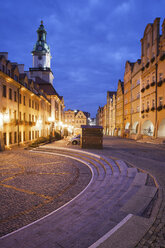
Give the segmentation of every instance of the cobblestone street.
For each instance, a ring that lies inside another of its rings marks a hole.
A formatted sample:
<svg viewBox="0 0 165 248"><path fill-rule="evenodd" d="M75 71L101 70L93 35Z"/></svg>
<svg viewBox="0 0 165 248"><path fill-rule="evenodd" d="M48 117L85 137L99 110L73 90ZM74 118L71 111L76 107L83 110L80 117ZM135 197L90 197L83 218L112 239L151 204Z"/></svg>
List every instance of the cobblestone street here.
<svg viewBox="0 0 165 248"><path fill-rule="evenodd" d="M81 192L88 183L91 177L91 173L87 166L82 165L77 161L70 159L52 155L46 155L31 153L30 151L21 149L14 149L14 150L2 152L0 154L0 199L1 197L0 206L0 235L2 236L34 221L42 217L58 208L70 200L80 192Z"/></svg>

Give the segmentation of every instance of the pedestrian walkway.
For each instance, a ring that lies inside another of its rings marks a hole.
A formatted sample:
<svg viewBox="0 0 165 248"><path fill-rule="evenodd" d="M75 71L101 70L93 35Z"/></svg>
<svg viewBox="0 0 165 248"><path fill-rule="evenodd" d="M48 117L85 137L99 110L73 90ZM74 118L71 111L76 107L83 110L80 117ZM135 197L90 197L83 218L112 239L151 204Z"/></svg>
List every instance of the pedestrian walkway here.
<svg viewBox="0 0 165 248"><path fill-rule="evenodd" d="M92 179L86 188L76 197L71 201L52 213L41 219L19 230L0 239L0 247L17 247L24 248L28 247L52 248L65 247L69 248L76 247L127 247L134 247L148 229L154 220L150 214L150 208L148 208L156 197L158 189L151 177L148 181L149 175L131 167L123 161L117 160L78 149L71 149L65 145L64 140L58 143L52 144L41 147L32 151L33 153L50 154L57 154L66 158L71 158L80 162L84 165L89 167L92 173ZM131 238L123 239L124 235L126 238L129 232ZM153 182L148 186L147 181ZM62 149L62 142L64 147Z"/></svg>

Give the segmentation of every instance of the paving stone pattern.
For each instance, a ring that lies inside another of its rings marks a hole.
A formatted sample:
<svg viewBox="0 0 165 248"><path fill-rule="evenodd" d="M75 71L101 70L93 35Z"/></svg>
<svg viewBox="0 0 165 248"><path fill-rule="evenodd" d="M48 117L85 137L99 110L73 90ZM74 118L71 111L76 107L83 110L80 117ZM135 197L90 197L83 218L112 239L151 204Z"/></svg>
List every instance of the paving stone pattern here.
<svg viewBox="0 0 165 248"><path fill-rule="evenodd" d="M33 154L28 151L21 149L14 149L16 150L1 152L0 155L0 209L0 237L36 220L55 210L69 201L85 188L91 178L91 173L88 167L82 166L79 162L63 157L45 154Z"/></svg>

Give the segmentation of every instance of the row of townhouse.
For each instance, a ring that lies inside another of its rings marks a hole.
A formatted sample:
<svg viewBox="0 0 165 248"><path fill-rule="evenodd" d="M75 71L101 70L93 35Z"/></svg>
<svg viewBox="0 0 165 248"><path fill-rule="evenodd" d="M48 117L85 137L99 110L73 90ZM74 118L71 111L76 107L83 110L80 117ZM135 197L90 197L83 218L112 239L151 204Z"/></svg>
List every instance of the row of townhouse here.
<svg viewBox="0 0 165 248"><path fill-rule="evenodd" d="M82 133L81 132L81 125L88 125L89 123L90 117L90 113L81 111L82 110L72 110L70 109L64 112L64 118L65 128L67 128L69 132L69 133L74 134Z"/></svg>
<svg viewBox="0 0 165 248"><path fill-rule="evenodd" d="M40 137L45 137L49 135L55 135L55 131L62 131L62 123L64 115L64 102L63 97L59 96L52 84L52 74L49 63L49 67L45 67L45 59L50 61L50 53L48 50L43 48L47 45L42 36L44 36L45 30L42 23L37 31L40 35L37 42L40 46L40 50L36 44L33 52L33 67L28 70L30 71L24 71L24 65L22 64L13 63L8 60L8 52L0 52L0 150L4 147L10 147L14 145L24 144L28 142L32 142ZM40 64L36 64L36 60L42 56L43 64L40 58ZM42 40L42 43L39 41Z"/></svg>
<svg viewBox="0 0 165 248"><path fill-rule="evenodd" d="M124 82L120 80L118 82L117 92L107 91L107 104L103 107L99 107L97 113L97 124L101 124L101 120L104 128L104 134L126 137L127 136L135 138L138 138L146 136L150 136L155 138L159 137L161 138L165 137L165 18L162 25L162 34L160 34L160 18L156 18L152 24L148 24L145 29L143 38L141 40L141 59L139 59L135 62L131 62L127 61L125 65ZM106 114L106 118L102 118L105 116Z"/></svg>

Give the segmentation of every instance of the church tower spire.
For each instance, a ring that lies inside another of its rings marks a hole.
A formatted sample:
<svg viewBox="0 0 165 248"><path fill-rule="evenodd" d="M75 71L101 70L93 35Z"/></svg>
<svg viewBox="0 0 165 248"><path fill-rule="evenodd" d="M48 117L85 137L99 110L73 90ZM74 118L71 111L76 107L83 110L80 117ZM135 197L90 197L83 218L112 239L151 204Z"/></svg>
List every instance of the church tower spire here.
<svg viewBox="0 0 165 248"><path fill-rule="evenodd" d="M53 74L51 70L51 63L50 65L51 58L50 49L48 43L47 45L46 37L47 33L44 27L43 22L42 20L41 23L37 31L37 41L32 51L33 59L33 67L28 69L31 71L30 76L33 80L35 77L39 77L44 80L53 84Z"/></svg>

